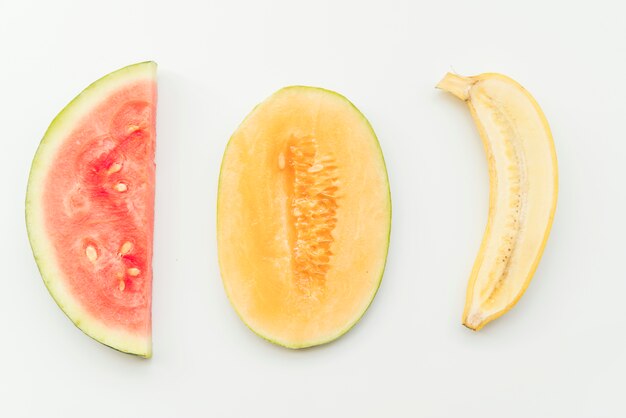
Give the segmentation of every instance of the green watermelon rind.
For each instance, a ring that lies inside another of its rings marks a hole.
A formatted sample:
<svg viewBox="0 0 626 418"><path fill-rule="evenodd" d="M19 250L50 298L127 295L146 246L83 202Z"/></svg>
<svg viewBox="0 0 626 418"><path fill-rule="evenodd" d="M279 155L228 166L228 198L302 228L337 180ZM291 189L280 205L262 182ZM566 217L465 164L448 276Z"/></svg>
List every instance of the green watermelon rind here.
<svg viewBox="0 0 626 418"><path fill-rule="evenodd" d="M92 83L70 102L52 121L40 143L33 160L29 176L26 196L25 209L27 231L32 251L43 280L50 294L61 309L77 327L89 336L101 343L119 351L147 358L152 356L151 334L139 336L124 330L112 328L103 323L87 311L75 297L70 293L61 279L63 275L56 261L54 248L47 236L44 221L44 215L41 202L47 174L53 168L57 150L64 143L64 139L72 132L77 123L113 92L127 84L139 80L156 80L156 63L149 61L128 66L111 73Z"/></svg>

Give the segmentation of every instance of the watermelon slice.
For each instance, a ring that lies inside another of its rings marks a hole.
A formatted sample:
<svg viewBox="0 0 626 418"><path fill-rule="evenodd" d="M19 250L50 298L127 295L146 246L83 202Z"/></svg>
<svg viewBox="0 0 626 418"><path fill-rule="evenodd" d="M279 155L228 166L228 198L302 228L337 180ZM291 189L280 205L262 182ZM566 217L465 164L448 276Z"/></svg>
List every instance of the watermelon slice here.
<svg viewBox="0 0 626 418"><path fill-rule="evenodd" d="M155 169L155 126L157 91L155 62L145 62L126 67L105 76L88 87L60 112L50 125L37 150L30 173L26 201L26 222L32 250L46 286L57 303L78 328L96 340L117 350L145 357L151 357L151 313L152 253Z"/></svg>

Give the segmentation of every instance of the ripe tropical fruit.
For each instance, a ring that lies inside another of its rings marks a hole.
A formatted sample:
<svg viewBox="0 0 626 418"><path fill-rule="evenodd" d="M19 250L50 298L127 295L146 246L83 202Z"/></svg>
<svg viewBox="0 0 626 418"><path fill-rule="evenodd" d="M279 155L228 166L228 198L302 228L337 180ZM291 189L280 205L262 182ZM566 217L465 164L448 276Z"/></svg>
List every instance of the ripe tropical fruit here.
<svg viewBox="0 0 626 418"><path fill-rule="evenodd" d="M490 184L489 217L481 247L473 268L468 286L463 321L468 328L476 330L510 310L519 300L529 284L540 260L550 231L556 207L558 190L558 174L556 154L551 132L545 116L535 100L522 86L504 75L490 73L471 77L464 77L449 73L436 86L451 93L467 103L480 133L488 161Z"/></svg>
<svg viewBox="0 0 626 418"><path fill-rule="evenodd" d="M89 86L64 108L51 123L41 142L33 160L26 197L26 221L31 247L43 279L51 295L76 326L99 342L121 351L145 357L151 357L151 306L153 215L155 175L155 126L157 91L155 62L145 62L123 68L104 77Z"/></svg>
<svg viewBox="0 0 626 418"><path fill-rule="evenodd" d="M257 334L277 344L291 348L303 348L332 341L346 332L358 321L372 301L381 281L386 259L390 231L391 205L387 173L378 140L366 118L343 96L320 88L293 86L280 90L254 109L231 137L223 158L219 184L217 216L217 231L220 267L226 293L241 319Z"/></svg>

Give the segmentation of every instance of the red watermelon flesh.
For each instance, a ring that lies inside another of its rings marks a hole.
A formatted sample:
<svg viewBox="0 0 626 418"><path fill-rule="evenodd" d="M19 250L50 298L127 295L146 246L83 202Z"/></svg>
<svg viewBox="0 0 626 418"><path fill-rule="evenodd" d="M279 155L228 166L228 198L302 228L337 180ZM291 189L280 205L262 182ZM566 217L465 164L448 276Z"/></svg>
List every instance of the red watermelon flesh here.
<svg viewBox="0 0 626 418"><path fill-rule="evenodd" d="M33 162L27 195L27 225L34 254L46 285L59 305L79 328L97 340L116 349L146 357L151 356L151 313L152 253L155 170L156 64L149 62L126 67L108 75L88 87L55 118L43 139Z"/></svg>

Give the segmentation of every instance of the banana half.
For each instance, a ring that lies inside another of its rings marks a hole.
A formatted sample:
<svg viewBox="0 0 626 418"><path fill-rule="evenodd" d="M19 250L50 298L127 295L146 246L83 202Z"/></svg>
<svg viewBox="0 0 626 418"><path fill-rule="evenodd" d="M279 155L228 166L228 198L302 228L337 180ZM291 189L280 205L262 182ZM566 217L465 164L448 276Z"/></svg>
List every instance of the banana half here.
<svg viewBox="0 0 626 418"><path fill-rule="evenodd" d="M535 100L521 85L506 76L491 73L470 77L464 77L448 73L436 87L451 93L467 103L480 133L488 161L490 184L489 216L482 243L469 280L462 324L473 330L479 330L486 324L504 314L516 304L528 286L540 260L550 231L556 207L558 188L558 174L556 154L553 140L546 118Z"/></svg>

